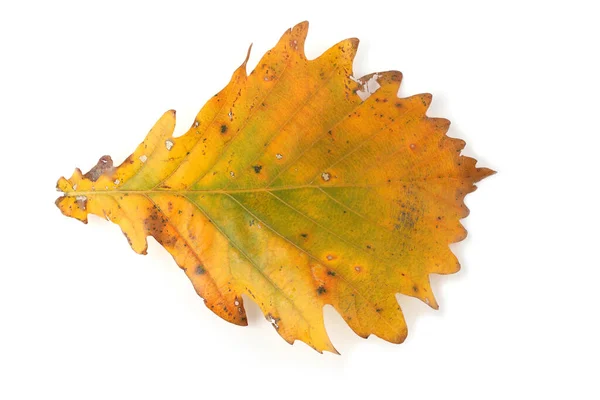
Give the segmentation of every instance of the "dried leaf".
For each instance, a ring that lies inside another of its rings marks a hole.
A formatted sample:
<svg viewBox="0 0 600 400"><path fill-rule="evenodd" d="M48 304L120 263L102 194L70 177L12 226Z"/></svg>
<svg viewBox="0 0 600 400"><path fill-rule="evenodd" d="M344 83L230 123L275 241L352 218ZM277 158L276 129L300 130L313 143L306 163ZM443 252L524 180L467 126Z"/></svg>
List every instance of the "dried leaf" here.
<svg viewBox="0 0 600 400"><path fill-rule="evenodd" d="M374 334L395 344L404 341L408 329L394 294L401 293L420 299L434 308L439 307L429 286L430 273L445 274L457 272L459 264L447 245L462 240L467 235L459 220L469 214L462 199L476 188L473 183L494 172L485 168L475 168L476 160L459 155L466 143L446 136L449 120L425 116L432 97L428 94L397 98L402 73L392 70L354 79L351 66L358 46L358 39L343 40L315 60L307 60L303 50L308 24L304 22L287 31L276 46L265 55L250 76L246 72L246 61L235 71L228 85L206 103L185 135L174 139L175 111L166 112L131 156L116 168L106 155L85 175L78 168L70 179L60 178L58 188L65 194L55 202L64 214L85 222L89 213L104 217L120 226L135 252L146 254L146 236L153 236L175 259L212 312L234 324L247 325L242 293L252 297L280 335L290 343L300 339L319 351L336 352L327 335L323 320L323 306L330 303L361 338Z"/></svg>

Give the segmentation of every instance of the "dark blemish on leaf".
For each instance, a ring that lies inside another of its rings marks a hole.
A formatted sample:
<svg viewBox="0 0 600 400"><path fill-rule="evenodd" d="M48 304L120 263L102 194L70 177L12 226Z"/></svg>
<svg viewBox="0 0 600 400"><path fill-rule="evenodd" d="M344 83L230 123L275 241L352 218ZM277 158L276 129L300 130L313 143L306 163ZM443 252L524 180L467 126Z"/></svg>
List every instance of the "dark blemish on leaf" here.
<svg viewBox="0 0 600 400"><path fill-rule="evenodd" d="M378 313L379 313L384 309L380 308L377 308L376 311Z"/></svg>
<svg viewBox="0 0 600 400"><path fill-rule="evenodd" d="M330 276L336 276L336 272L330 270L326 273Z"/></svg>
<svg viewBox="0 0 600 400"><path fill-rule="evenodd" d="M78 207L80 210L85 211L87 208L87 197L85 196L76 196L76 203Z"/></svg>
<svg viewBox="0 0 600 400"><path fill-rule="evenodd" d="M308 234L304 233L303 233L300 235L304 238L307 238L308 236Z"/></svg>
<svg viewBox="0 0 600 400"><path fill-rule="evenodd" d="M255 173L259 174L261 171L263 167L264 166L258 165L256 165L252 167L254 169Z"/></svg>
<svg viewBox="0 0 600 400"><path fill-rule="evenodd" d="M318 287L317 290L318 295L322 295L322 294L326 293L326 288L322 285Z"/></svg>
<svg viewBox="0 0 600 400"><path fill-rule="evenodd" d="M199 275L201 275L205 274L206 271L203 265L198 265L197 267L196 265L195 273Z"/></svg>
<svg viewBox="0 0 600 400"><path fill-rule="evenodd" d="M413 213L409 213L404 211L403 210L397 218L399 222L397 229L410 229L414 228L417 222L418 218L418 217L414 216ZM414 208L412 211L415 212Z"/></svg>
<svg viewBox="0 0 600 400"><path fill-rule="evenodd" d="M418 288L416 285L412 287L412 289L415 293L418 292Z"/></svg>
<svg viewBox="0 0 600 400"><path fill-rule="evenodd" d="M101 157L95 166L86 173L83 177L93 182L97 181L99 177L108 172L109 174L113 169L113 162L111 157L107 155Z"/></svg>
<svg viewBox="0 0 600 400"><path fill-rule="evenodd" d="M228 129L227 125L223 124L222 126L221 124L220 130L221 134L225 134L226 133Z"/></svg>

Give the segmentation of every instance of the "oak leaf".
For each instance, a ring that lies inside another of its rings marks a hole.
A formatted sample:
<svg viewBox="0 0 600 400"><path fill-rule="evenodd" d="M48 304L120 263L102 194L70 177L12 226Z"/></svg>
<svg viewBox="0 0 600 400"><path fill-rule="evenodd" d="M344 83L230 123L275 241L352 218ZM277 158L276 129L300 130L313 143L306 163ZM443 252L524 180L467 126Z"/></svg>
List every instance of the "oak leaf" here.
<svg viewBox="0 0 600 400"><path fill-rule="evenodd" d="M148 236L152 236L176 259L209 309L225 320L238 325L248 324L241 295L252 297L280 335L290 344L299 339L317 350L336 352L324 328L323 306L330 303L358 336L367 337L372 334L390 342L401 343L408 333L395 293L413 296L438 309L438 305L429 284L429 274L449 274L459 271L459 263L447 245L462 240L467 233L458 220L469 214L462 199L476 188L474 184L494 171L476 167L476 160L459 155L465 142L446 136L449 120L425 116L432 98L428 93L400 99L397 95L402 76L399 71L388 71L355 78L351 69L359 40L347 38L313 60L307 60L303 50L308 24L304 22L285 32L276 46L265 54L251 74L246 74L246 60L234 73L228 85L206 103L185 135L174 138L175 111L166 111L132 155L117 167L107 155L85 175L77 168L71 178L58 180L57 188L64 194L55 202L64 215L86 222L90 212L118 224L136 253L146 254Z"/></svg>

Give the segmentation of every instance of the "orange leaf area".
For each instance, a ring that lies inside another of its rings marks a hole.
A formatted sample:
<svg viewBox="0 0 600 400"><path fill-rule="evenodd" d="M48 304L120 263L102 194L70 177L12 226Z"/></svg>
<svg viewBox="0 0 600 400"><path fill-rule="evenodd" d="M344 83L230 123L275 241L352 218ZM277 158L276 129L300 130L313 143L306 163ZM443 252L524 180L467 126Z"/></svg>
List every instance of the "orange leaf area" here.
<svg viewBox="0 0 600 400"><path fill-rule="evenodd" d="M434 308L439 307L429 285L429 274L449 274L459 271L459 263L447 245L462 240L467 233L459 222L469 214L463 197L477 188L474 183L494 173L489 168L476 168L476 160L460 155L464 141L446 136L449 120L425 116L432 98L428 93L400 99L397 95L402 77L400 71L379 72L355 79L351 68L359 40L343 40L312 61L303 54L308 24L304 22L285 32L276 46L265 54L250 75L246 73L246 61L235 71L228 85L206 103L185 135L174 139L175 111L165 113L130 157L117 167L107 155L85 175L78 168L69 179L61 178L57 187L64 193L55 203L65 215L86 222L90 212L118 224L135 252L146 254L148 236L152 236L173 256L209 309L229 323L247 325L242 293L253 299L280 335L290 343L300 339L318 351L336 352L325 330L322 307L330 303L359 337L373 335L397 344L407 337L407 326L395 295L400 293L418 298Z"/></svg>

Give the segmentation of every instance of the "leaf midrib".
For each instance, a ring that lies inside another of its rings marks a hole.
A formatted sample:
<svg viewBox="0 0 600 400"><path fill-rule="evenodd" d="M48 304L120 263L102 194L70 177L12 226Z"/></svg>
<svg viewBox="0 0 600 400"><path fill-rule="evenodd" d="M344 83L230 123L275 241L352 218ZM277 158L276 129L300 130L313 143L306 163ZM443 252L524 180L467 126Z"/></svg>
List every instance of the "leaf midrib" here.
<svg viewBox="0 0 600 400"><path fill-rule="evenodd" d="M279 187L275 187L242 189L195 189L173 190L167 188L161 189L120 190L116 189L112 190L100 190L63 192L64 196L72 197L81 196L106 195L129 194L162 194L185 195L194 193L219 194L245 193L262 192L276 192L288 190L307 189L317 189L321 190L335 188L373 188L387 186L392 186L396 183L402 182L416 184L424 182L432 183L432 181L436 182L448 180L462 180L465 178L449 176L440 178L432 177L428 177L420 179L396 179L392 182L384 182L373 184L351 184L329 185L310 185L312 184Z"/></svg>

